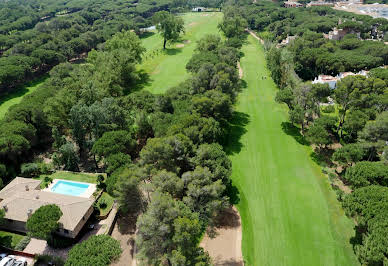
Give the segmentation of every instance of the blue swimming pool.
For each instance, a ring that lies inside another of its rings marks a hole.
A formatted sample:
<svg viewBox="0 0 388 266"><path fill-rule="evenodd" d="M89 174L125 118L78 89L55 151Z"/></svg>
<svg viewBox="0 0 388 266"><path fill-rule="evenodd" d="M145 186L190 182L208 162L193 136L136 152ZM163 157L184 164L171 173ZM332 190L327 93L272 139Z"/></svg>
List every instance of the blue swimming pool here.
<svg viewBox="0 0 388 266"><path fill-rule="evenodd" d="M89 184L80 183L76 182L60 180L58 181L57 181L55 185L51 188L51 192L74 196L78 196L82 194L88 189L89 185Z"/></svg>

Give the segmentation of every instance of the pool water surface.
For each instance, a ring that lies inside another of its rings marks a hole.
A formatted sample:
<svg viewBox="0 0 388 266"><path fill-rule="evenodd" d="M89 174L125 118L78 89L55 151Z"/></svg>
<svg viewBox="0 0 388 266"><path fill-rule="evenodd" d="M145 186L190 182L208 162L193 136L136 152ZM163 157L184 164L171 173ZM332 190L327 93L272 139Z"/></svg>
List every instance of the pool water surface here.
<svg viewBox="0 0 388 266"><path fill-rule="evenodd" d="M56 182L56 184L51 188L51 192L52 192L73 196L79 196L85 192L88 188L89 184L75 182L69 181L60 180Z"/></svg>

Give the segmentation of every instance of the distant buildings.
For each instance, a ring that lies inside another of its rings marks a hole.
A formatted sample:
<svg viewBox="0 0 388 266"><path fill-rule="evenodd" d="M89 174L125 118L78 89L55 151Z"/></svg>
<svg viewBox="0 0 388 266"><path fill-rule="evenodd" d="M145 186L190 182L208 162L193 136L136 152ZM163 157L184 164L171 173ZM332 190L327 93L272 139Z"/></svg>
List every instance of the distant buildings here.
<svg viewBox="0 0 388 266"><path fill-rule="evenodd" d="M334 6L334 3L333 2L319 1L312 1L306 5L306 7L319 6Z"/></svg>
<svg viewBox="0 0 388 266"><path fill-rule="evenodd" d="M289 8L294 8L303 7L303 5L297 2L293 1L286 1L288 2L284 2L284 7Z"/></svg>
<svg viewBox="0 0 388 266"><path fill-rule="evenodd" d="M206 11L206 8L204 7L196 7L192 8L192 11L195 12L202 12Z"/></svg>
<svg viewBox="0 0 388 266"><path fill-rule="evenodd" d="M354 29L350 29L346 28L342 29L335 28L327 34L324 34L324 38L332 40L340 40L348 34L355 34L359 39L360 37L360 32L355 31Z"/></svg>
<svg viewBox="0 0 388 266"><path fill-rule="evenodd" d="M367 77L369 72L369 71L362 70L357 73L349 72L342 72L336 76L335 77L330 75L320 75L312 81L312 84L318 84L316 83L324 84L328 84L331 89L335 89L337 85L337 82L344 78L348 76L359 75L361 75Z"/></svg>
<svg viewBox="0 0 388 266"><path fill-rule="evenodd" d="M276 46L279 47L280 47L288 45L290 43L298 37L299 36L287 36L287 38L283 40L281 40L283 41Z"/></svg>

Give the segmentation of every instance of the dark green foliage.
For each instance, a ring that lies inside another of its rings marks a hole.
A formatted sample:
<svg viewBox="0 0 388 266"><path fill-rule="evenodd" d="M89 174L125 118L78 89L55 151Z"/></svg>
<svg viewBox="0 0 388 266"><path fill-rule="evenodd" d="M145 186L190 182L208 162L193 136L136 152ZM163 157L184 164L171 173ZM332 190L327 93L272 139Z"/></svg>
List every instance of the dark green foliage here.
<svg viewBox="0 0 388 266"><path fill-rule="evenodd" d="M65 262L61 257L57 257L48 255L44 255L38 254L40 255L36 255L35 258L36 262L35 262L34 266L45 266L49 264L47 263L54 263L54 265L59 266L64 266Z"/></svg>
<svg viewBox="0 0 388 266"><path fill-rule="evenodd" d="M140 163L147 168L154 168L160 170L164 169L168 171L177 173L185 171L190 169L190 159L193 154L193 145L189 138L181 134L175 135L169 137L149 139L146 146L142 150L140 154Z"/></svg>
<svg viewBox="0 0 388 266"><path fill-rule="evenodd" d="M354 245L356 253L361 263L367 265L383 265L388 260L387 253L388 226L386 218L388 214L388 188L379 186L369 186L357 189L351 194L346 196L343 204L346 211L349 216L356 218L358 223L357 230L358 237Z"/></svg>
<svg viewBox="0 0 388 266"><path fill-rule="evenodd" d="M58 167L64 166L65 171L66 170L72 171L76 171L78 170L78 166L79 158L75 149L74 143L68 142L67 143L63 145L59 148L58 152L53 154L53 163Z"/></svg>
<svg viewBox="0 0 388 266"><path fill-rule="evenodd" d="M167 263L175 265L178 260L180 262L176 265L208 265L209 258L198 245L202 232L202 226L198 219L197 215L193 213L180 201L175 200L167 194L155 193L147 212L139 217L137 224L139 230L137 236L137 241L139 248L139 257L145 262L150 265L157 265ZM201 262L205 264L195 264Z"/></svg>
<svg viewBox="0 0 388 266"><path fill-rule="evenodd" d="M347 168L345 177L352 186L353 188L357 188L375 184L384 186L388 186L388 165L382 162L375 162L364 161L360 162L357 162L353 167Z"/></svg>
<svg viewBox="0 0 388 266"><path fill-rule="evenodd" d="M51 204L53 205L46 205L39 208L33 212L27 221L26 226L30 236L41 239L48 240L51 238L53 232L59 228L59 224L58 222L62 215L62 212L58 206Z"/></svg>
<svg viewBox="0 0 388 266"><path fill-rule="evenodd" d="M184 22L182 18L181 17L175 16L166 11L160 11L156 13L155 13L153 17L153 22L156 26L156 28L160 33L164 39L163 44L163 49L166 49L166 45L167 41L175 41L178 39L181 32L184 32Z"/></svg>
<svg viewBox="0 0 388 266"><path fill-rule="evenodd" d="M88 265L105 266L110 265L114 260L118 259L122 252L122 250L118 241L107 235L99 235L97 236L92 236L88 239L79 244L75 245L69 252L68 258L65 264L67 266L90 266Z"/></svg>
<svg viewBox="0 0 388 266"><path fill-rule="evenodd" d="M365 156L365 152L363 148L358 144L348 144L336 150L333 154L332 159L337 162L345 166L355 163L361 160Z"/></svg>
<svg viewBox="0 0 388 266"><path fill-rule="evenodd" d="M38 165L35 163L26 163L21 165L21 172L22 176L27 177L32 177L40 174Z"/></svg>
<svg viewBox="0 0 388 266"><path fill-rule="evenodd" d="M125 154L120 152L109 155L105 160L105 164L107 165L106 173L111 174L118 169L124 166L126 166L130 164L131 163L131 159L130 155Z"/></svg>
<svg viewBox="0 0 388 266"><path fill-rule="evenodd" d="M132 137L130 133L122 130L123 131L113 131L104 133L102 137L95 142L92 149L92 153L93 153L99 156L104 156L106 157L113 154L122 153L128 153L132 152L136 145L136 144Z"/></svg>

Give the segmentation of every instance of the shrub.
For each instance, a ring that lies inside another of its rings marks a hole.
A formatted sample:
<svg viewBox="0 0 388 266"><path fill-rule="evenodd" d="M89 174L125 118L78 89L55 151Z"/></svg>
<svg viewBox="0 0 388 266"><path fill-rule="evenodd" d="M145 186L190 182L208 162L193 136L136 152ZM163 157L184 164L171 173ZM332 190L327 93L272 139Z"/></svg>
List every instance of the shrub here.
<svg viewBox="0 0 388 266"><path fill-rule="evenodd" d="M47 263L53 263L53 265L58 266L64 266L65 263L63 259L60 257L48 255L36 255L35 257L36 263L35 261L34 266L45 266L49 264Z"/></svg>
<svg viewBox="0 0 388 266"><path fill-rule="evenodd" d="M52 172L53 166L52 164L47 164L43 162L38 164L39 170L40 173L43 174L50 174Z"/></svg>
<svg viewBox="0 0 388 266"><path fill-rule="evenodd" d="M97 236L92 236L87 240L74 246L68 253L68 258L65 265L68 266L87 266L91 265L96 266L103 266L110 265L112 261L116 260L122 252L122 250L118 241L106 235L99 235Z"/></svg>
<svg viewBox="0 0 388 266"><path fill-rule="evenodd" d="M53 180L51 177L47 176L44 177L44 182L50 184Z"/></svg>
<svg viewBox="0 0 388 266"><path fill-rule="evenodd" d="M26 163L21 165L21 175L25 177L32 177L40 174L39 168L37 164L35 163Z"/></svg>
<svg viewBox="0 0 388 266"><path fill-rule="evenodd" d="M15 246L15 250L22 251L24 250L29 243L31 239L31 237L30 236L26 236Z"/></svg>
<svg viewBox="0 0 388 266"><path fill-rule="evenodd" d="M50 205L46 205L42 206L35 211L28 219L26 225L27 230L29 231L29 235L40 239L49 240L51 237L53 232L59 228L59 224L58 222L63 213L57 205L52 204Z"/></svg>
<svg viewBox="0 0 388 266"><path fill-rule="evenodd" d="M107 203L106 200L102 199L101 199L99 203L99 207L102 209L105 209L107 207Z"/></svg>
<svg viewBox="0 0 388 266"><path fill-rule="evenodd" d="M335 107L333 105L329 105L327 106L323 108L322 107L322 112L325 113L334 113L335 111Z"/></svg>

